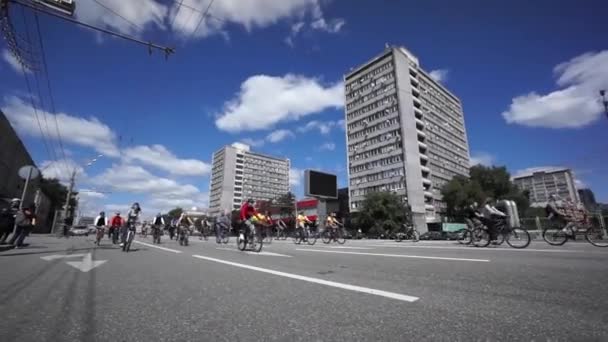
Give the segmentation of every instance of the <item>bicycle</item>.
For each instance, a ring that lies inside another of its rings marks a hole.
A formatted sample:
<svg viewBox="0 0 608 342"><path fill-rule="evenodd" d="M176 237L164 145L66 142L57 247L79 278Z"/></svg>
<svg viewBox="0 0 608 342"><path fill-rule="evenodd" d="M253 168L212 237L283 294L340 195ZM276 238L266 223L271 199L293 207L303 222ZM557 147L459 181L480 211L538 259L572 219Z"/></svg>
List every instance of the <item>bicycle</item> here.
<svg viewBox="0 0 608 342"><path fill-rule="evenodd" d="M401 231L396 234L396 242L400 242L404 240L411 240L414 242L418 242L419 240L420 235L416 228L412 225L403 224L402 227L405 231Z"/></svg>
<svg viewBox="0 0 608 342"><path fill-rule="evenodd" d="M460 244L469 245L473 242L473 232L476 228L480 226L482 224L476 219L465 218L466 226L466 228L460 230L456 232L456 233L458 237L457 239Z"/></svg>
<svg viewBox="0 0 608 342"><path fill-rule="evenodd" d="M123 245L123 252L129 252L133 240L136 232L135 231L135 226L132 224L128 225L127 224L126 230L127 228L127 236Z"/></svg>
<svg viewBox="0 0 608 342"><path fill-rule="evenodd" d="M153 226L152 229L153 243L158 244L162 243L161 242L161 227L159 226Z"/></svg>
<svg viewBox="0 0 608 342"><path fill-rule="evenodd" d="M264 242L268 244L271 244L274 237L273 236L273 227L270 225L263 225L262 231L263 239L264 237Z"/></svg>
<svg viewBox="0 0 608 342"><path fill-rule="evenodd" d="M316 242L318 237L316 233L311 233L310 228L312 228L307 225L306 227L298 227L294 233L294 235L293 239L294 243L299 245L303 242L305 242L309 245L314 245Z"/></svg>
<svg viewBox="0 0 608 342"><path fill-rule="evenodd" d="M555 246L560 246L565 244L569 240L576 240L576 231L573 230L572 227L568 227L569 233L563 231L563 229L555 225L549 225L543 229L542 235L544 240L549 244ZM585 229L585 239L592 245L598 247L608 247L608 232L603 228L594 226L587 222L578 222L574 226Z"/></svg>
<svg viewBox="0 0 608 342"><path fill-rule="evenodd" d="M120 227L116 226L114 226L110 228L110 231L112 242L114 245L118 244L119 237L119 233Z"/></svg>
<svg viewBox="0 0 608 342"><path fill-rule="evenodd" d="M102 226L100 227L95 227L97 228L96 233L96 238L95 245L99 246L100 244L100 242L104 235L104 227Z"/></svg>
<svg viewBox="0 0 608 342"><path fill-rule="evenodd" d="M497 240L494 244L499 245L506 241L508 245L513 248L520 249L526 248L531 242L530 234L524 229L517 227L509 227L506 216L498 219L494 222L487 222L487 224L494 224L495 226ZM472 231L472 238L473 242L476 247L487 247L491 242L491 238L486 224L482 224Z"/></svg>
<svg viewBox="0 0 608 342"><path fill-rule="evenodd" d="M180 227L179 230L179 238L178 236L179 245L186 246L188 246L189 242L189 238L190 232L188 228L186 227Z"/></svg>
<svg viewBox="0 0 608 342"><path fill-rule="evenodd" d="M249 245L250 249L255 252L259 253L262 249L263 244L263 240L261 235L258 229L255 229L255 224L253 230L249 229L245 224L244 227L240 231L239 235L237 237L237 248L241 251L247 250L247 245ZM245 231L243 234L243 230Z"/></svg>
<svg viewBox="0 0 608 342"><path fill-rule="evenodd" d="M204 239L206 242L208 239L208 235L206 231L207 228L203 225L202 227L201 225L199 240L203 241L202 240Z"/></svg>
<svg viewBox="0 0 608 342"><path fill-rule="evenodd" d="M322 234L322 242L328 245L331 241L335 241L339 244L343 244L347 241L346 240L343 233L342 227L327 227Z"/></svg>

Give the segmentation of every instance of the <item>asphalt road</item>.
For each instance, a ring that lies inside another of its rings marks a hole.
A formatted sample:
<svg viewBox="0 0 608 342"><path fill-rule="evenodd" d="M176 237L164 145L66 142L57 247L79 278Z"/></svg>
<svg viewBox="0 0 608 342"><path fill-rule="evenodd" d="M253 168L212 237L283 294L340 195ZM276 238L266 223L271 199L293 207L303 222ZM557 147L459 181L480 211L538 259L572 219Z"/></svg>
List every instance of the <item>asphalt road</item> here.
<svg viewBox="0 0 608 342"><path fill-rule="evenodd" d="M161 248L138 236L134 251L126 254L105 240L96 248L91 237L61 238L32 236L28 248L0 252L0 340L5 341L608 341L608 250L581 243L571 243L559 248L535 241L528 249L462 247L454 242L429 242L349 241L344 245L295 245L289 240L267 244L259 255L237 251L233 237L227 246L193 239L190 246L182 247L164 235ZM84 273L95 263L101 264Z"/></svg>

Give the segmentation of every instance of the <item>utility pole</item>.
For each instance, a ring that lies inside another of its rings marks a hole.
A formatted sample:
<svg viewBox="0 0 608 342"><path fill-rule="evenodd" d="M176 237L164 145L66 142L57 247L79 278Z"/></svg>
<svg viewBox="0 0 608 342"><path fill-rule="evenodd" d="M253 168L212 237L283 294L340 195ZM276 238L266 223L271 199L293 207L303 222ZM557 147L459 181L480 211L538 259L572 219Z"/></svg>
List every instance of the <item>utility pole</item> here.
<svg viewBox="0 0 608 342"><path fill-rule="evenodd" d="M66 196L64 215L63 219L67 218L70 202L71 197L75 184L76 172L76 168L74 168L70 178L70 183L68 189L67 198Z"/></svg>
<svg viewBox="0 0 608 342"><path fill-rule="evenodd" d="M608 101L606 98L606 89L605 91L604 89L599 91L601 98L602 104L603 104L606 116L608 119Z"/></svg>

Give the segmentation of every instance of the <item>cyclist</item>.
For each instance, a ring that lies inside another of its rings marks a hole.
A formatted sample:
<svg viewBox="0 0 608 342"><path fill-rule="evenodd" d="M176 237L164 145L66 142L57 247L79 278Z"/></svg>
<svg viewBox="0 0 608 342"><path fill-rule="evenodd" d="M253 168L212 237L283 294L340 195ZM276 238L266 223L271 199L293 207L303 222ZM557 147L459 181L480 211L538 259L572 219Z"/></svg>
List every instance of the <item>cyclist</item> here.
<svg viewBox="0 0 608 342"><path fill-rule="evenodd" d="M303 233L306 231L307 231L307 224L312 224L312 221L309 220L307 216L305 216L303 210L302 212L301 210L296 219L297 224L296 228L301 229Z"/></svg>
<svg viewBox="0 0 608 342"><path fill-rule="evenodd" d="M123 227L120 246L123 247L126 241L127 237L128 230L135 231L135 225L140 216L141 210L139 203L135 202L131 207L131 208L127 214L126 225Z"/></svg>
<svg viewBox="0 0 608 342"><path fill-rule="evenodd" d="M222 241L221 241L224 236L224 234L227 234L231 225L231 221L228 210L224 210L220 216L216 218L215 226L216 240L216 241L219 245Z"/></svg>
<svg viewBox="0 0 608 342"><path fill-rule="evenodd" d="M487 198L481 211L481 213L488 228L490 237L490 239L494 244L497 240L496 221L504 219L507 215L496 208L493 204L493 198Z"/></svg>
<svg viewBox="0 0 608 342"><path fill-rule="evenodd" d="M326 228L331 229L335 232L338 228L340 224L336 217L336 213L334 212L329 215L326 220Z"/></svg>
<svg viewBox="0 0 608 342"><path fill-rule="evenodd" d="M549 200L545 209L547 214L547 218L551 221L559 223L560 225L566 223L562 230L567 236L573 236L575 233L574 229L575 227L575 222L571 218L558 204L558 196L554 194L549 195Z"/></svg>
<svg viewBox="0 0 608 342"><path fill-rule="evenodd" d="M190 229L190 226L194 225L194 224L191 219L187 216L185 212L182 212L179 218L177 219L176 226L178 230L177 235L177 239L181 238L180 234L184 234L189 233Z"/></svg>
<svg viewBox="0 0 608 342"><path fill-rule="evenodd" d="M112 234L114 234L115 230L119 230L124 224L124 219L120 216L120 212L116 212L114 217L111 219L110 224L110 228L108 231L108 239L112 239Z"/></svg>
<svg viewBox="0 0 608 342"><path fill-rule="evenodd" d="M101 211L99 214L95 219L94 223L97 230L97 234L100 234L99 230L101 230L101 237L103 237L103 231L104 227L109 225L108 219L105 215L105 212ZM96 238L95 244L99 243L98 242Z"/></svg>
<svg viewBox="0 0 608 342"><path fill-rule="evenodd" d="M244 203L241 207L240 212L240 219L246 228L246 232L249 231L253 234L255 234L255 230L254 221L257 214L258 214L254 206L255 201L252 199L248 199L248 201ZM240 236L241 239L246 239L247 234L245 234Z"/></svg>

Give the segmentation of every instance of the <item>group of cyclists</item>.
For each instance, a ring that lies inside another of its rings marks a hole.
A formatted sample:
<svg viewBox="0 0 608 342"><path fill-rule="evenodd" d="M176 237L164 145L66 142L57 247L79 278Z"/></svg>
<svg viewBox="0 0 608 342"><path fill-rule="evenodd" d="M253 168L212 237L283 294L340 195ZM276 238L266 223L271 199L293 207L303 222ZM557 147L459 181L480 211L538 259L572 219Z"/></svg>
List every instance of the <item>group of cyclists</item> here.
<svg viewBox="0 0 608 342"><path fill-rule="evenodd" d="M283 219L273 220L270 212L260 213L255 206L255 200L249 199L242 205L239 214L240 226L239 238L246 239L248 235L262 234L264 237L271 236L275 230L277 236L284 235L287 227ZM134 232L141 216L141 206L136 202L131 206L125 218L118 211L112 218L108 218L102 210L93 222L97 229L97 238L95 243L99 244L107 226L107 237L117 245L120 236L120 247L124 246L129 230ZM142 234L147 234L147 228L151 228L155 244L160 242L163 229L167 228L170 238L182 239L192 233L195 223L184 211L179 217L174 219L167 225L164 217L160 212L149 222L142 222ZM201 237L207 239L207 231L213 227L216 237L216 242L221 243L223 239L232 229L232 220L231 213L226 210L211 223L205 218L201 219L200 226ZM310 229L316 226L302 211L296 217L296 229L310 233ZM334 213L330 213L326 221L326 230L335 231L343 226Z"/></svg>

